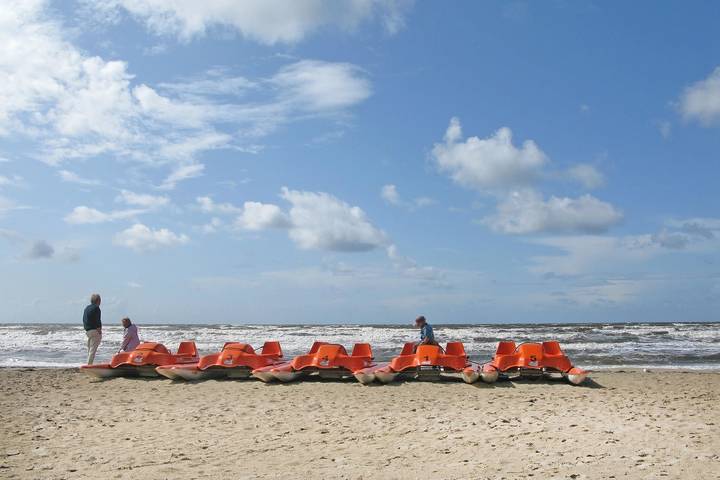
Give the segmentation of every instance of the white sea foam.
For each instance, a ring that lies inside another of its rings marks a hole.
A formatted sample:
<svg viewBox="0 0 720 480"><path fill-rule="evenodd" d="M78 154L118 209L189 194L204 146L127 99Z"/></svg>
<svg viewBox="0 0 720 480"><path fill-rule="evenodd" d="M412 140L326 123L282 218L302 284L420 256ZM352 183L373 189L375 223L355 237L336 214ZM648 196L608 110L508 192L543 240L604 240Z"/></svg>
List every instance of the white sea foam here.
<svg viewBox="0 0 720 480"><path fill-rule="evenodd" d="M720 323L694 323L652 324L639 324L487 325L434 325L439 342L462 341L473 361L485 361L492 357L498 340L511 339L517 342L557 339L576 364L593 368L613 367L656 368L660 366L674 366L680 368L720 368ZM258 348L267 340L279 340L287 358L305 352L314 340L345 344L349 348L356 342L369 342L379 360L387 359L399 351L403 343L417 339L418 331L407 326L344 325L139 325L142 340L159 342L174 350L182 340L194 340L202 354L218 351L225 341L244 341ZM0 325L0 366L75 366L84 362L86 337L81 325L29 324L25 325ZM108 360L121 343L122 327L113 325L103 328L103 339L97 359Z"/></svg>

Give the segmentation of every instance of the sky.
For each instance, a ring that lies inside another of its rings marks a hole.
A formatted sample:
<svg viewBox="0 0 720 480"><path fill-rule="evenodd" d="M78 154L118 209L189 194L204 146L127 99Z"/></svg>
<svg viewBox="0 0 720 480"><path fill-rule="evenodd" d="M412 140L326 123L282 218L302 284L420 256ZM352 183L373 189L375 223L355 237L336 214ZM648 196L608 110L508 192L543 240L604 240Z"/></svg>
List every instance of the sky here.
<svg viewBox="0 0 720 480"><path fill-rule="evenodd" d="M138 323L408 323L422 313L433 323L683 321L719 321L720 300L720 46L718 2L483 1L431 2L352 0L172 0L0 0L0 322L79 322L91 292L101 293L104 322L114 323L127 314Z"/></svg>

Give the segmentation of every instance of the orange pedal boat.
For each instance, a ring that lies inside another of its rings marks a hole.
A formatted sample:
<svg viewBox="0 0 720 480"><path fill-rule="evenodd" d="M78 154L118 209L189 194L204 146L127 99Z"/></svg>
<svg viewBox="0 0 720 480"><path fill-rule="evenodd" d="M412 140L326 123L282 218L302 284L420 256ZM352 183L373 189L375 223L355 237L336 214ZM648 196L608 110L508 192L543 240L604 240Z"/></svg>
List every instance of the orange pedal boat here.
<svg viewBox="0 0 720 480"><path fill-rule="evenodd" d="M198 362L199 358L195 343L191 341L180 342L177 352L173 355L163 344L151 342L143 342L133 351L119 353L113 356L110 363L102 364L84 365L80 367L82 372L101 378L121 376L133 376L154 377L159 376L155 368L162 365L186 364Z"/></svg>
<svg viewBox="0 0 720 480"><path fill-rule="evenodd" d="M369 367L355 373L356 378L363 383L369 383L376 379L383 383L388 383L394 380L399 376L409 376L413 378L432 378L437 379L443 374L461 374L463 379L467 383L473 383L479 378L480 374L472 365L461 342L448 342L445 351L438 345L420 345L415 350L415 344L411 342L405 344L400 354L387 363Z"/></svg>
<svg viewBox="0 0 720 480"><path fill-rule="evenodd" d="M487 383L495 382L500 375L508 377L531 376L546 376L559 374L573 384L578 385L586 379L588 372L573 366L571 362L561 349L558 341L551 341L539 343L524 343L517 345L512 341L500 341L498 345L495 355L492 361L482 366L480 370L480 377Z"/></svg>
<svg viewBox="0 0 720 480"><path fill-rule="evenodd" d="M250 344L236 342L226 342L220 352L202 356L197 363L176 365L163 365L156 368L158 374L174 380L201 380L213 378L249 378L253 369L279 364L283 355L280 343L276 341L269 341L264 343L260 353L256 352Z"/></svg>
<svg viewBox="0 0 720 480"><path fill-rule="evenodd" d="M297 356L293 360L277 365L271 365L253 370L252 375L265 382L276 380L283 382L288 382L305 375L316 374L324 378L343 378L352 376L355 372L373 365L373 359L371 347L366 343L358 343L354 345L352 352L349 356L346 350L342 345L322 342L314 342L308 354Z"/></svg>

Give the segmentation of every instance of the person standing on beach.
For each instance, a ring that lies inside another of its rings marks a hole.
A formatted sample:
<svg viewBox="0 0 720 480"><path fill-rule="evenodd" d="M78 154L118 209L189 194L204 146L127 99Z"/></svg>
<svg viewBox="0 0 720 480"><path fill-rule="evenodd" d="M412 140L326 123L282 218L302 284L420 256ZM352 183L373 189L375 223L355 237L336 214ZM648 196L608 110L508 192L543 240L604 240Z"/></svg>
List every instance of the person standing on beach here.
<svg viewBox="0 0 720 480"><path fill-rule="evenodd" d="M140 343L137 326L133 324L129 318L126 317L122 319L122 324L124 328L123 341L119 350L118 353L122 351L129 352L135 350Z"/></svg>
<svg viewBox="0 0 720 480"><path fill-rule="evenodd" d="M94 361L95 355L101 341L102 335L101 312L100 308L101 298L99 294L95 293L91 295L90 304L85 309L83 315L83 323L87 338L87 347L88 353L87 364L92 365Z"/></svg>
<svg viewBox="0 0 720 480"><path fill-rule="evenodd" d="M432 327L426 320L424 316L418 316L415 321L415 326L420 328L420 342L417 343L415 348L421 345L437 345L437 342L435 341L434 332Z"/></svg>

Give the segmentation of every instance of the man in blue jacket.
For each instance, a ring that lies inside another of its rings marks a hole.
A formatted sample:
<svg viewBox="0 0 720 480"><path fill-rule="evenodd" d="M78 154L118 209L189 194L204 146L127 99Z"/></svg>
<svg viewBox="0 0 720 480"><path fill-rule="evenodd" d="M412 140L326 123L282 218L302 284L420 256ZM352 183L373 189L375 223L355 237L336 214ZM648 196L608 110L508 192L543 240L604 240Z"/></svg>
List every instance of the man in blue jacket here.
<svg viewBox="0 0 720 480"><path fill-rule="evenodd" d="M100 294L91 294L90 304L85 308L83 316L83 323L87 338L87 347L88 353L87 364L92 366L96 352L100 344L102 336L101 311L99 307L101 302Z"/></svg>
<svg viewBox="0 0 720 480"><path fill-rule="evenodd" d="M424 316L419 316L415 321L415 326L420 328L420 342L416 343L415 350L421 345L437 345L437 343L434 336L434 332L432 327L426 320Z"/></svg>

